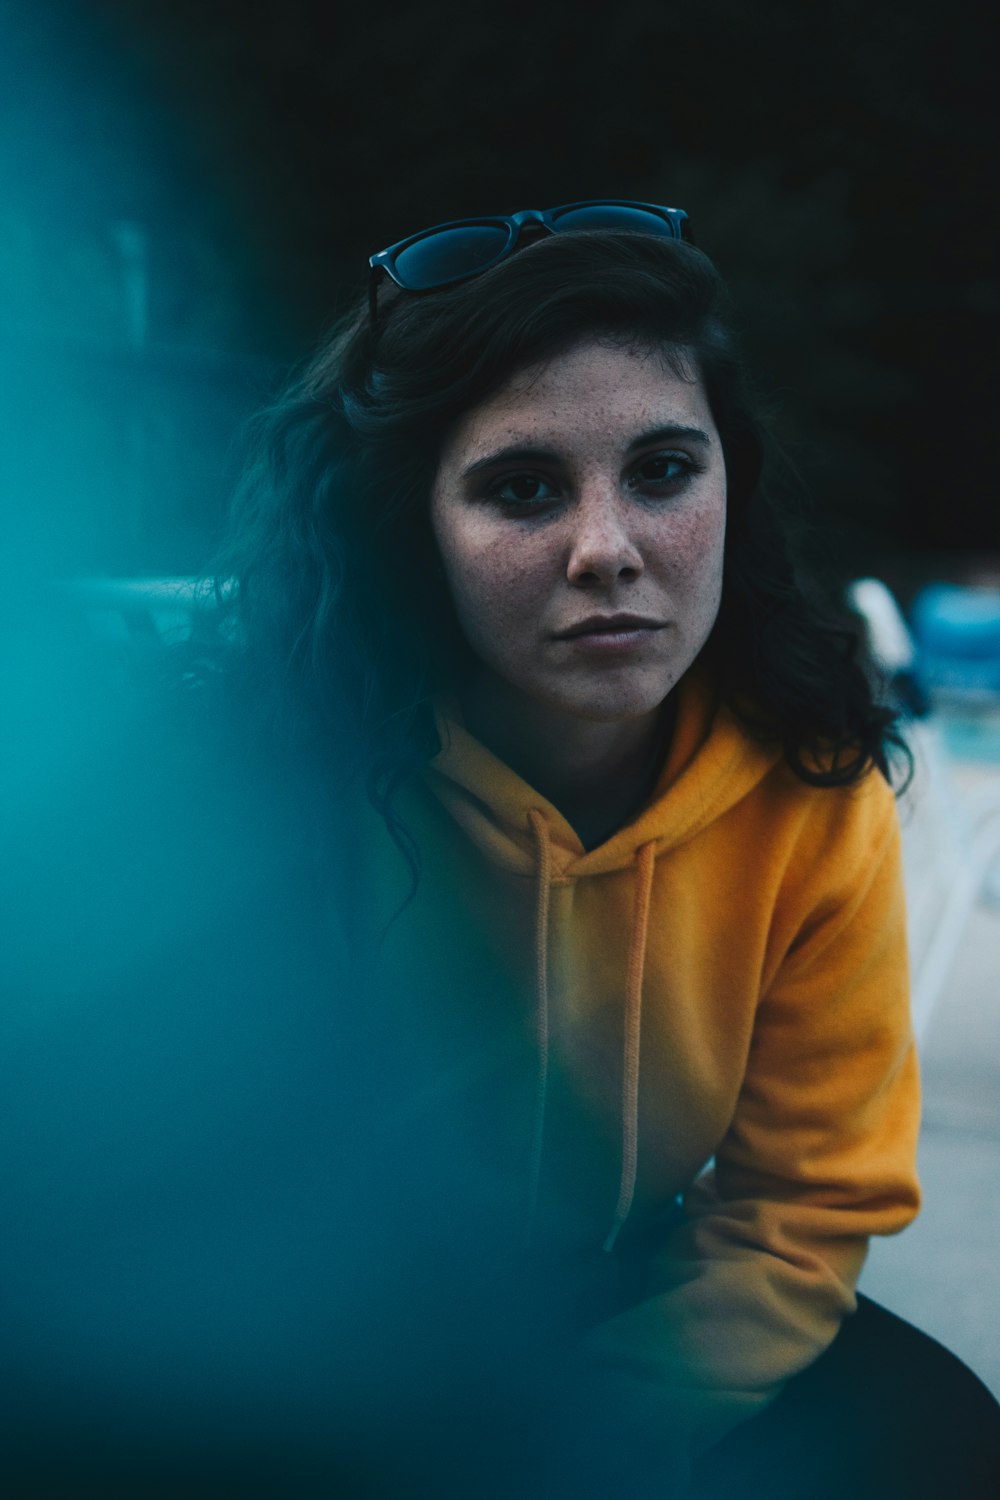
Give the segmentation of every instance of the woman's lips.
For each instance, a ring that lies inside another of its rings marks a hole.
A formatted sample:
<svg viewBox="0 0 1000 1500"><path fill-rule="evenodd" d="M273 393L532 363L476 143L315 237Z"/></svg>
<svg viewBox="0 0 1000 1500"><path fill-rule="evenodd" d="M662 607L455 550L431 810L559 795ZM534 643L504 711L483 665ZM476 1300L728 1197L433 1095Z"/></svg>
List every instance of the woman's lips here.
<svg viewBox="0 0 1000 1500"><path fill-rule="evenodd" d="M559 634L557 638L579 649L607 652L621 652L633 650L644 644L656 633L666 627L661 622L633 617L586 620Z"/></svg>

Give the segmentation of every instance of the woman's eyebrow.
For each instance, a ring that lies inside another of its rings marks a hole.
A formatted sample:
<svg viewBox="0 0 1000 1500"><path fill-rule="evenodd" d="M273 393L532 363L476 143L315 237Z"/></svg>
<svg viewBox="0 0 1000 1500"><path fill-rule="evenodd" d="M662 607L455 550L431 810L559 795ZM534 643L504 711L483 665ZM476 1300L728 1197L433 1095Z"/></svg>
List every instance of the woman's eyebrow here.
<svg viewBox="0 0 1000 1500"><path fill-rule="evenodd" d="M710 446L712 440L710 434L698 427L680 424L669 423L649 430L639 435L630 442L629 450L653 443L683 439Z"/></svg>
<svg viewBox="0 0 1000 1500"><path fill-rule="evenodd" d="M554 465L561 461L560 454L554 449L522 444L513 444L494 451L472 462L462 469L462 478L471 477L485 470L507 463L540 463ZM712 440L709 434L699 427L677 423L669 423L642 432L629 442L628 451L647 446L652 443L686 440L709 446Z"/></svg>
<svg viewBox="0 0 1000 1500"><path fill-rule="evenodd" d="M475 461L462 469L462 477L468 477L493 467L511 462L556 464L560 463L560 457L556 450L526 445L515 444L494 451Z"/></svg>

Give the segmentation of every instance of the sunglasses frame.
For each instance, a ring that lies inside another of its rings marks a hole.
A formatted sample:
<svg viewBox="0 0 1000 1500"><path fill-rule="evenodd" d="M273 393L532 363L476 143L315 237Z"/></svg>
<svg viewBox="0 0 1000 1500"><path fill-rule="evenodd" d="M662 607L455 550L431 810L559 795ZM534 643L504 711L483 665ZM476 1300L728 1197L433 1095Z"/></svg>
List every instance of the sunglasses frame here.
<svg viewBox="0 0 1000 1500"><path fill-rule="evenodd" d="M525 228L536 228L550 234L562 232L582 232L578 226L571 230L559 231L558 218L571 211L588 208L626 208L644 211L658 218L667 226L666 237L694 242L685 210L637 201L600 199L579 201L544 210L522 210L510 215L486 215L442 223L417 232L370 256L369 306L371 326L375 327L377 315L377 290L379 277L382 272L404 291L414 294L439 290L484 273L514 253ZM507 229L507 241L501 250L484 265L423 287L408 286L395 269L398 256L413 245L446 231L480 226Z"/></svg>

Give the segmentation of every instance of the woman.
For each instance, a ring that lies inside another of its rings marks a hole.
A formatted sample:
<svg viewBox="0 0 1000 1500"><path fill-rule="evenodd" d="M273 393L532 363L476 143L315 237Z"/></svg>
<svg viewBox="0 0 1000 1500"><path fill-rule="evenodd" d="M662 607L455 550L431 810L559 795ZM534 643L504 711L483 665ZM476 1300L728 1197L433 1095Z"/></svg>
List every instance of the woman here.
<svg viewBox="0 0 1000 1500"><path fill-rule="evenodd" d="M749 404L720 279L686 237L686 215L649 205L589 204L426 230L373 257L370 306L349 317L265 426L238 513L224 607L254 701L310 750L312 769L328 786L364 774L371 808L341 796L335 826L350 849L343 936L374 995L387 996L400 1057L390 1091L406 1133L440 1127L451 1211L428 1237L451 1244L488 1199L491 1265L531 1265L536 1302L516 1280L537 1345L565 1353L564 1381L602 1433L575 1467L561 1449L576 1494L601 1454L625 1494L685 1483L693 1465L705 1492L838 1493L847 1482L863 1493L980 1493L971 1477L935 1468L915 1394L872 1420L842 1470L820 1449L822 1427L893 1333L854 1293L869 1235L901 1230L916 1214L917 1075L907 1011L905 935L896 820L887 776L892 717L873 701L849 636L803 593L761 478L763 436ZM927 1356L930 1341L913 1335L899 1369ZM787 1409L807 1448L795 1467ZM962 1397L997 1427L989 1397Z"/></svg>
<svg viewBox="0 0 1000 1500"><path fill-rule="evenodd" d="M241 790L198 803L196 841L144 759L127 828L154 899L121 879L112 926L114 965L66 1020L36 1007L6 1096L56 1187L33 1195L4 1256L48 1430L80 1364L94 1473L120 1466L123 1493L144 1495L152 1450L213 1491L198 1454L209 1454L235 1494L582 1496L993 1494L997 1408L971 1375L919 1333L854 1296L868 1235L900 1230L916 1213L917 1080L909 1021L897 825L887 775L892 716L873 702L849 635L804 596L761 477L763 438L747 398L720 279L671 208L593 203L423 232L374 257L371 302L351 315L262 425L238 507L219 600L228 644L214 678L230 692L237 756L258 766ZM96 925L86 902L72 941L75 981ZM55 1250L50 1204L74 1227L71 1256ZM138 908L157 910L156 944L134 942Z"/></svg>

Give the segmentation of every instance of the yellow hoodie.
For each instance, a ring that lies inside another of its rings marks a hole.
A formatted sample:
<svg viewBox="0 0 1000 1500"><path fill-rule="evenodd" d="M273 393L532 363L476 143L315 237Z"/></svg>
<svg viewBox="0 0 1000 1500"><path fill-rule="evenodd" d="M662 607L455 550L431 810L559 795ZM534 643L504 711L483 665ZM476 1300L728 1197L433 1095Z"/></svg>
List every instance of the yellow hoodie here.
<svg viewBox="0 0 1000 1500"><path fill-rule="evenodd" d="M590 852L558 811L468 734L454 714L441 719L442 747L403 812L422 852L418 895L388 926L381 958L424 1007L429 984L441 1065L426 1094L468 1101L468 1129L499 1194L516 1178L525 1205L512 1228L551 1261L610 1251L640 1269L627 1304L582 1332L587 1356L598 1369L633 1379L693 1451L758 1410L829 1344L853 1302L869 1234L896 1232L914 1217L920 1202L914 1168L918 1113L917 1069L909 1020L904 916L897 821L891 791L877 773L848 789L812 789L791 773L777 750L755 743L696 676L680 684L675 734L653 795L632 822ZM404 871L387 878L383 848L378 877L383 926L407 891Z"/></svg>

